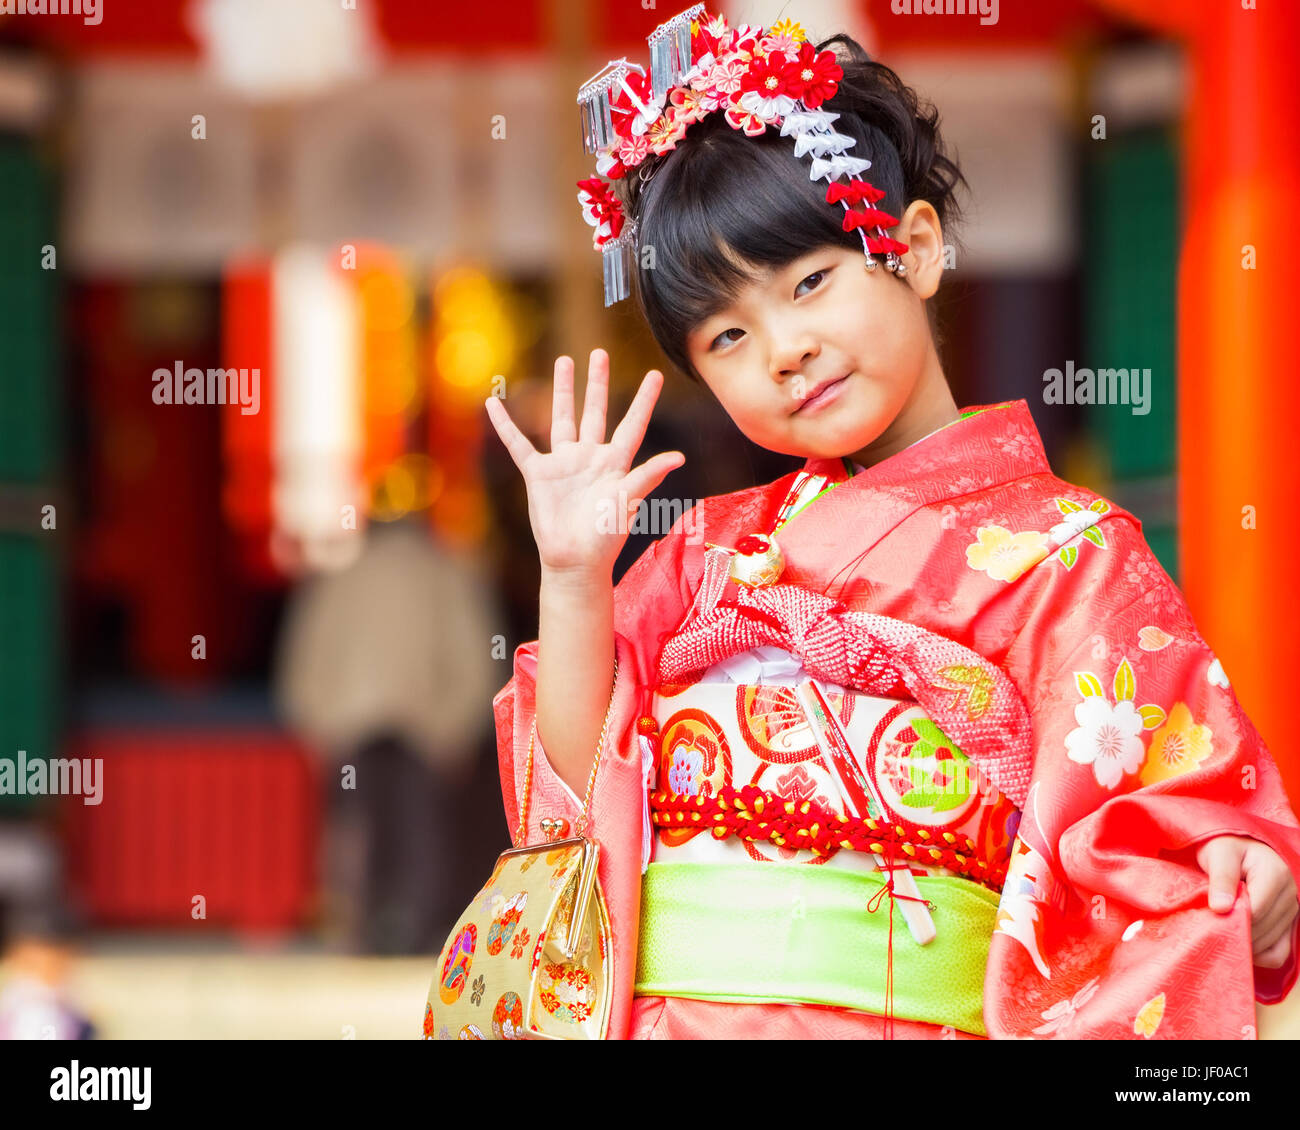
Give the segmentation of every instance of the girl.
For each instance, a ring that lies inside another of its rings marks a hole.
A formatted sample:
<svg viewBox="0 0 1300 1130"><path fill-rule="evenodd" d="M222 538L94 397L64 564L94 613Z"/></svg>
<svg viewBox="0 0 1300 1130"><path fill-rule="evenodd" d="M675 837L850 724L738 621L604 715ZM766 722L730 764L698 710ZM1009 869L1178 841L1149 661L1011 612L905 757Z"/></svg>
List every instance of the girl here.
<svg viewBox="0 0 1300 1130"><path fill-rule="evenodd" d="M524 480L542 569L538 640L516 650L513 679L495 698L504 800L513 827L527 786L527 843L559 819L597 839L613 937L611 1036L1248 1038L1254 1034L1254 1000L1278 1001L1294 983L1300 833L1271 758L1131 513L1052 474L1025 400L958 410L943 376L930 317L961 172L944 154L935 112L844 35L812 47L796 24L740 29L692 8L689 67L666 93L633 75L610 99L614 132L598 166L618 187L583 181L583 202L602 242L630 247L640 305L667 357L710 390L749 439L807 462L773 484L702 501L612 586L611 573L636 507L685 457L670 451L631 467L663 379L651 370L607 443L608 355L592 352L581 421L575 423L573 361L556 361L550 454L536 452L495 397L485 407Z"/></svg>

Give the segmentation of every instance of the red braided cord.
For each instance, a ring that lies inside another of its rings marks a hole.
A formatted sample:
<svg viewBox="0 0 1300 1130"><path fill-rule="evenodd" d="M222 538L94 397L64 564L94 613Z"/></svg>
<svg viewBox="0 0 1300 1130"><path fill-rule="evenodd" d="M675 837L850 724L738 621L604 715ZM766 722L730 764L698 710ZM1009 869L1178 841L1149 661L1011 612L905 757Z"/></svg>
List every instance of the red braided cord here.
<svg viewBox="0 0 1300 1130"><path fill-rule="evenodd" d="M999 893L1005 881L1007 867L994 865L976 857L977 846L970 838L923 827L903 821L892 824L873 818L850 818L805 801L786 800L750 784L742 788L724 787L714 796L687 796L660 790L650 794L651 821L658 827L677 828L706 825L717 840L733 834L750 842L767 841L779 846L829 856L842 849L883 854L895 847L916 863L946 867Z"/></svg>

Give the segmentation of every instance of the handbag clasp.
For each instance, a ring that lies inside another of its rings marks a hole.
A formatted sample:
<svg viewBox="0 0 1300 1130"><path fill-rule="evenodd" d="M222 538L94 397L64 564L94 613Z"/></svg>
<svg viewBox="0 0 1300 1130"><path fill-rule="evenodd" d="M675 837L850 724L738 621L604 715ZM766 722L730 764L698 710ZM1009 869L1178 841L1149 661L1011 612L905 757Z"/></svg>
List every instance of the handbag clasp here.
<svg viewBox="0 0 1300 1130"><path fill-rule="evenodd" d="M571 828L567 819L560 817L555 818L545 817L540 820L540 828L547 842L554 842L560 839L568 837Z"/></svg>

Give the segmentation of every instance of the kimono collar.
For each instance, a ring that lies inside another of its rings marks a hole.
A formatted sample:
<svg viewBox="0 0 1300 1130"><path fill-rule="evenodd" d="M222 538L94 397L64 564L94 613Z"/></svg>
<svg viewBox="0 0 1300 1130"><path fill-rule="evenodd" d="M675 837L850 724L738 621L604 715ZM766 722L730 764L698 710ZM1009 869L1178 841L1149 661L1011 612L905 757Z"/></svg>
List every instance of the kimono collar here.
<svg viewBox="0 0 1300 1130"><path fill-rule="evenodd" d="M1025 399L975 407L986 409L944 427L894 455L849 477L842 458L808 459L803 470L828 476L839 484L810 506L795 514L783 529L782 544L792 547L799 542L832 550L841 541L844 528L854 528L857 543L871 545L921 508L1029 476L1052 473L1043 446Z"/></svg>
<svg viewBox="0 0 1300 1130"><path fill-rule="evenodd" d="M921 504L960 493L983 489L1009 479L1051 471L1041 439L1025 399L986 405L974 405L960 410L978 414L954 421L889 457L853 475L853 486L886 490L900 487ZM807 459L802 470L842 483L850 477L843 458L813 458Z"/></svg>

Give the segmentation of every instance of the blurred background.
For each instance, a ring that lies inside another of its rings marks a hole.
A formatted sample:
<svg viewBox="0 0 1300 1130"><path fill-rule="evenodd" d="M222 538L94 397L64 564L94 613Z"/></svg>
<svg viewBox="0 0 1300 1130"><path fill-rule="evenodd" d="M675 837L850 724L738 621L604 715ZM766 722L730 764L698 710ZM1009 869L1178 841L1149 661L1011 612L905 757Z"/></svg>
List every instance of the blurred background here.
<svg viewBox="0 0 1300 1130"><path fill-rule="evenodd" d="M538 570L520 477L487 424L481 401L495 391L535 440L548 433L553 358L609 348L619 415L646 369L665 365L631 303L602 309L600 267L573 183L592 172L579 142L576 87L614 56L646 61L645 35L686 4L633 0L521 0L480 10L435 0L100 0L57 13L0 15L0 760L98 758L102 796L0 795L0 1036L414 1038L444 935L509 839L499 795L491 704L519 643L535 638ZM739 23L800 19L813 40L847 30L941 108L944 135L973 188L940 299L945 367L960 406L1027 398L1057 472L1130 508L1234 677L1234 686L1298 795L1297 751L1280 725L1281 684L1235 677L1263 645L1239 626L1270 592L1265 578L1248 592L1186 558L1203 496L1185 499L1192 468L1217 482L1265 463L1295 479L1289 449L1179 438L1179 397L1207 412L1225 378L1213 353L1187 347L1186 245L1196 206L1210 195L1195 149L1229 117L1249 165L1255 138L1293 130L1297 104L1274 106L1241 76L1282 67L1265 34L1225 30L1157 0L1002 0L992 24L973 14L921 14L894 0L711 4ZM774 479L797 464L747 443L705 393L671 372L641 455L677 447L688 456L660 493L688 501ZM1066 363L1151 368L1150 412L1044 404L1043 372ZM1257 346L1252 372L1295 372L1267 348L1289 325L1277 308L1257 306L1233 332ZM1261 1011L1261 1036L1300 1035L1294 1003ZM1226 20L1250 19L1239 0L1210 0ZM634 531L615 576L653 540ZM1246 241L1228 232L1221 252L1235 268ZM1300 628L1290 602L1280 627Z"/></svg>

